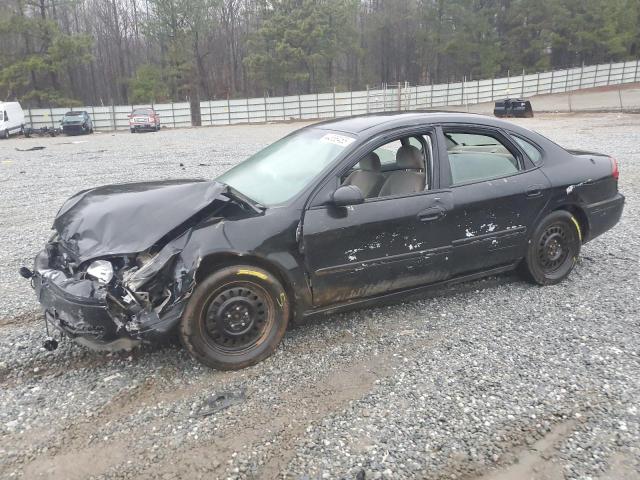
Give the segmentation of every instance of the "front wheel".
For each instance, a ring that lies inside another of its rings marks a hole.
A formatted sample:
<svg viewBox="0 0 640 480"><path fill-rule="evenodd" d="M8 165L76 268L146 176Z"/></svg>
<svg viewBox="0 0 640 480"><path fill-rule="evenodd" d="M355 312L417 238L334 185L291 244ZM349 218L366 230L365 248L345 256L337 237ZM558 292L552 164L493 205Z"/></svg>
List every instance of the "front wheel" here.
<svg viewBox="0 0 640 480"><path fill-rule="evenodd" d="M10 130L6 129L3 134L3 138L5 139L9 139L10 135L9 131Z"/></svg>
<svg viewBox="0 0 640 480"><path fill-rule="evenodd" d="M531 281L540 285L551 285L559 283L567 277L573 269L577 261L582 243L580 226L576 219L568 211L554 211L543 219L534 231L529 243L526 256L519 270Z"/></svg>
<svg viewBox="0 0 640 480"><path fill-rule="evenodd" d="M285 333L290 313L290 307L288 297L281 283L268 271L253 266L237 265L224 268L214 273L202 281L195 290L185 310L180 326L180 336L183 344L195 359L208 366L223 370L232 370L239 369L258 363L272 354L276 349Z"/></svg>

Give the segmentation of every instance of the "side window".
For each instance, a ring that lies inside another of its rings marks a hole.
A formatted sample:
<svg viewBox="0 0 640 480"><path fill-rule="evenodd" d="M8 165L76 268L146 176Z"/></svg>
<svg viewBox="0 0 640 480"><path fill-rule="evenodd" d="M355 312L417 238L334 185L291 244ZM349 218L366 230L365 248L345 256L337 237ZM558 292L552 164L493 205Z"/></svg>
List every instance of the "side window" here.
<svg viewBox="0 0 640 480"><path fill-rule="evenodd" d="M458 131L445 131L444 134L446 139L448 156L452 178L452 183L455 185L511 175L523 169L515 155L496 137L489 134Z"/></svg>
<svg viewBox="0 0 640 480"><path fill-rule="evenodd" d="M431 140L428 134L420 137L404 137L387 143L375 149L360 159L340 180L342 185L354 185L358 186L366 198L376 198L412 194L428 189L427 173L430 169L432 155Z"/></svg>
<svg viewBox="0 0 640 480"><path fill-rule="evenodd" d="M537 165L541 164L542 160L542 155L538 148L529 142L518 136L512 135L512 137L517 144L521 147L532 162Z"/></svg>
<svg viewBox="0 0 640 480"><path fill-rule="evenodd" d="M399 139L384 145L373 151L380 159L381 165L395 165L396 161L396 155L402 144Z"/></svg>

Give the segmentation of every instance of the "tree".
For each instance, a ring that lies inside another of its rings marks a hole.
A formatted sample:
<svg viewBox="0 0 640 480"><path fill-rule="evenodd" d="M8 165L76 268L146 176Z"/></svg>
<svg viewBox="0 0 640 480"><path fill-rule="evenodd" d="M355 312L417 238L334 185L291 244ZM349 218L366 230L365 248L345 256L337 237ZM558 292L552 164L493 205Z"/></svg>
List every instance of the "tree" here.
<svg viewBox="0 0 640 480"><path fill-rule="evenodd" d="M244 62L248 69L250 77L262 89L271 90L275 87L285 94L303 91L309 92L322 88L327 88L338 81L337 69L344 57L355 50L356 34L352 21L355 17L356 2L335 0L317 1L311 0L283 0L263 3L263 19L259 28L249 39L249 53Z"/></svg>
<svg viewBox="0 0 640 480"><path fill-rule="evenodd" d="M240 96L327 91L333 88L356 89L371 85L401 82L419 83L459 81L466 77L490 77L524 69L530 72L581 64L636 59L640 56L640 0L0 0L0 99L18 99L26 105L125 103L141 100L191 101L196 117L200 100Z"/></svg>
<svg viewBox="0 0 640 480"><path fill-rule="evenodd" d="M135 104L150 103L160 103L169 100L169 91L162 78L162 72L159 67L149 64L145 64L138 68L135 75L129 82L130 96L131 102Z"/></svg>
<svg viewBox="0 0 640 480"><path fill-rule="evenodd" d="M74 67L90 61L91 39L86 35L68 35L61 32L57 23L48 18L45 0L40 0L37 6L39 15L31 14L28 3L18 0L3 16L0 25L0 37L14 39L14 54L5 56L0 63L0 89L5 91L5 98L20 98L27 102L33 101L38 104L63 105L71 105L79 103L73 96L75 92L68 88L68 82L61 81L61 77L68 76ZM24 43L21 47L17 38L22 38Z"/></svg>

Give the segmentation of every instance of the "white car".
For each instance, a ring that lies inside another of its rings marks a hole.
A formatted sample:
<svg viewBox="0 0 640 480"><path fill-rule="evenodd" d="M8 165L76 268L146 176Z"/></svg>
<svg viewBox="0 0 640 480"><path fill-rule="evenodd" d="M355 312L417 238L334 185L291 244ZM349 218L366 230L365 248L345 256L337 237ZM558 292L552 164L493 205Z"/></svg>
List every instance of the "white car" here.
<svg viewBox="0 0 640 480"><path fill-rule="evenodd" d="M8 139L11 134L20 133L24 131L24 113L19 103L17 102L0 102L0 138Z"/></svg>

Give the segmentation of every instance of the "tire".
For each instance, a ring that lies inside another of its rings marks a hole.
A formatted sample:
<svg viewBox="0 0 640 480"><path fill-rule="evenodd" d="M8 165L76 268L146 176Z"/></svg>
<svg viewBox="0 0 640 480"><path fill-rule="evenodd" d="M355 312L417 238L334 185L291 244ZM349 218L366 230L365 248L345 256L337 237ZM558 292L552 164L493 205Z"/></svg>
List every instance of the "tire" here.
<svg viewBox="0 0 640 480"><path fill-rule="evenodd" d="M552 213L545 217L535 229L529 241L526 257L520 266L519 270L529 281L541 285L553 285L562 281L571 273L578 259L582 242L580 227L578 222L568 211L560 210Z"/></svg>
<svg viewBox="0 0 640 480"><path fill-rule="evenodd" d="M5 139L9 139L10 138L10 134L8 129L6 129L3 134L3 138Z"/></svg>
<svg viewBox="0 0 640 480"><path fill-rule="evenodd" d="M137 132L136 131L134 128L133 128L131 128L130 131L132 134Z"/></svg>
<svg viewBox="0 0 640 480"><path fill-rule="evenodd" d="M290 314L290 307L287 294L280 282L270 273L263 269L248 265L236 265L223 268L204 279L196 288L184 312L179 329L181 341L190 354L198 361L210 367L222 370L237 370L255 364L269 357L277 348L286 330Z"/></svg>

